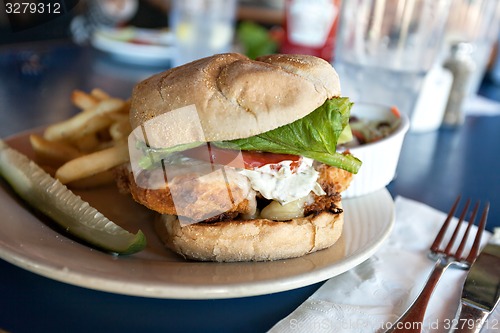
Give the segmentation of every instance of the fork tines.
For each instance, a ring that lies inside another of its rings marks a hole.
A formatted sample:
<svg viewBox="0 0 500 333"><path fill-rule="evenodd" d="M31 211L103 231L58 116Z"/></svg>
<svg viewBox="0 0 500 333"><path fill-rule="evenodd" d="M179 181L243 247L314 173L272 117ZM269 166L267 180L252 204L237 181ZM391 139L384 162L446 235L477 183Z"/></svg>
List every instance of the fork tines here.
<svg viewBox="0 0 500 333"><path fill-rule="evenodd" d="M469 221L461 242L457 250L453 255L452 248L459 233L461 228L462 223L465 219L471 202L468 198L458 220L456 226L447 246L443 251L440 247L441 243L450 224L461 199L461 196L458 196L453 205L444 223L430 248L433 253L440 253L448 256L454 256L457 261L462 261L468 265L473 263L479 252L480 243L483 231L485 227L489 208L489 201L485 204L474 242L474 243L467 257L462 256L470 230L475 221L480 204L479 200L477 201L469 218Z"/></svg>

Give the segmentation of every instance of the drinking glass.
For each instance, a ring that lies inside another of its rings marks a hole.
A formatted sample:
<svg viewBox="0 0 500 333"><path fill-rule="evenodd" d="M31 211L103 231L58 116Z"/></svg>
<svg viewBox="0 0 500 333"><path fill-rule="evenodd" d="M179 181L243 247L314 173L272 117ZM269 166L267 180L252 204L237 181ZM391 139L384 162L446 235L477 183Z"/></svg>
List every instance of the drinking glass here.
<svg viewBox="0 0 500 333"><path fill-rule="evenodd" d="M176 36L176 51L173 60L173 66L178 66L191 61L218 53L230 52L234 34L235 16L237 5L237 0L173 0L169 16L170 25Z"/></svg>
<svg viewBox="0 0 500 333"><path fill-rule="evenodd" d="M396 106L402 112L408 115L410 119L426 75L436 61L441 50L443 37L450 7L450 0L351 0L342 2L334 64L341 80L343 95L348 96L354 101Z"/></svg>

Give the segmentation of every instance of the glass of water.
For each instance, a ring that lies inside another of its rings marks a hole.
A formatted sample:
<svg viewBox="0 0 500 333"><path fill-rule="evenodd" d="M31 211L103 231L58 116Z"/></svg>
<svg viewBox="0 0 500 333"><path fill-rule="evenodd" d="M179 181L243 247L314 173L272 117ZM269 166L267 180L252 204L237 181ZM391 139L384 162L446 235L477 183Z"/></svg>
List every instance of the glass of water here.
<svg viewBox="0 0 500 333"><path fill-rule="evenodd" d="M176 36L176 51L173 60L173 67L178 66L197 59L219 53L230 52L233 41L237 0L172 0L169 18L170 25Z"/></svg>
<svg viewBox="0 0 500 333"><path fill-rule="evenodd" d="M450 0L351 0L342 2L336 53L334 64L341 78L343 95L349 96L354 102L365 102L396 106L402 112L410 117L414 108L426 74L434 64L441 50L443 37L450 7Z"/></svg>

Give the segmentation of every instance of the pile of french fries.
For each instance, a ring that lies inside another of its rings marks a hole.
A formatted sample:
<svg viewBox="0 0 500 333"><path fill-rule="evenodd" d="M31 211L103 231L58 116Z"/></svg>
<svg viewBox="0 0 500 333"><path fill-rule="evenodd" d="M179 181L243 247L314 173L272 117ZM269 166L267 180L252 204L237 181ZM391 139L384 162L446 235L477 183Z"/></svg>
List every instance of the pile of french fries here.
<svg viewBox="0 0 500 333"><path fill-rule="evenodd" d="M131 131L129 120L129 113L130 105L128 101L112 97L102 90L97 88L88 93L78 90L73 91L71 98L72 103L82 110L74 116L61 122L53 124L47 127L42 135L34 134L30 135L30 142L35 152L36 160L65 185L76 188L88 188L103 185L113 182L112 168L128 161L129 157L127 139Z"/></svg>

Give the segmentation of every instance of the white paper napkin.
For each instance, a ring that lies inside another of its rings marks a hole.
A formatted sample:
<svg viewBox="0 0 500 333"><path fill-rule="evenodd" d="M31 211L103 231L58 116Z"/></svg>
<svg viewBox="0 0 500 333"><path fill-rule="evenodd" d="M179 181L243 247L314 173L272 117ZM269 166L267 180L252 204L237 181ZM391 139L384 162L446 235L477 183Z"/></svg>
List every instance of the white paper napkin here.
<svg viewBox="0 0 500 333"><path fill-rule="evenodd" d="M398 196L395 201L396 209L396 220L394 229L388 241L369 259L351 270L329 280L290 315L279 322L269 331L273 333L282 332L382 332L403 313L422 288L434 264L427 256L428 249L447 215L421 203ZM452 324L458 306L462 287L466 274L464 270L450 268L445 273L433 294L423 326L424 332L447 332ZM500 308L487 321L482 333L500 331ZM492 235L486 232L482 240L486 241Z"/></svg>

